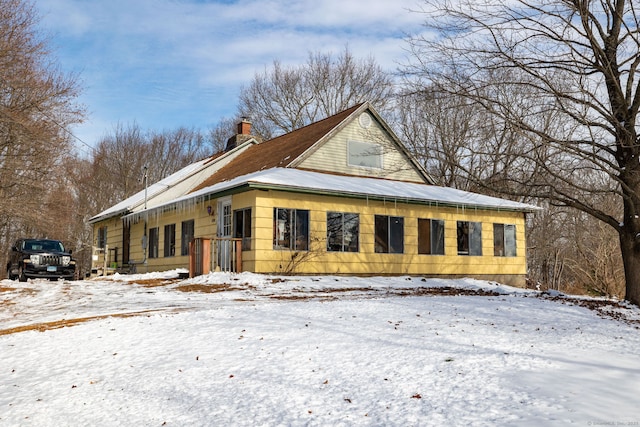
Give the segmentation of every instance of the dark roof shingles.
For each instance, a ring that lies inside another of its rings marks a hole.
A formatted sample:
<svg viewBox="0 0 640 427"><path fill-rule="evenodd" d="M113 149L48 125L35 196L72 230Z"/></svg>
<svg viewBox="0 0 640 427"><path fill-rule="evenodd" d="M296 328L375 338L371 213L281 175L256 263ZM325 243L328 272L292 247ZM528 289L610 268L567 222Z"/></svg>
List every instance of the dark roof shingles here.
<svg viewBox="0 0 640 427"><path fill-rule="evenodd" d="M191 191L196 191L240 176L259 171L276 167L286 167L311 147L363 104L359 104L342 112L288 133L259 144L254 145L248 148L228 164L216 172Z"/></svg>

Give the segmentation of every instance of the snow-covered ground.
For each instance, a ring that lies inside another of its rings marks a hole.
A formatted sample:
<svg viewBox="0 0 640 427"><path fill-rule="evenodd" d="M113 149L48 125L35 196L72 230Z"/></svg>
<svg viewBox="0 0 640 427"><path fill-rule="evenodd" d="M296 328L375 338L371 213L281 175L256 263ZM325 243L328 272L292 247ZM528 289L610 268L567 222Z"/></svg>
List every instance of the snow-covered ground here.
<svg viewBox="0 0 640 427"><path fill-rule="evenodd" d="M640 309L623 304L544 294L473 280L423 280L416 278L274 277L243 273L236 275L218 273L187 280L176 280L177 272L70 282L0 282L0 426L109 426L342 425L455 426L640 425Z"/></svg>

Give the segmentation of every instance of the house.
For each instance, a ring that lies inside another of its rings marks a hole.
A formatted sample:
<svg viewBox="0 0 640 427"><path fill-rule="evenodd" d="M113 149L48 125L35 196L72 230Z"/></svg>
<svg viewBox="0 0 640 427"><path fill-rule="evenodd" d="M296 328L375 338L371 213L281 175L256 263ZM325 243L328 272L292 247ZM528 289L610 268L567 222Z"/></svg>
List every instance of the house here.
<svg viewBox="0 0 640 427"><path fill-rule="evenodd" d="M367 102L263 143L250 135L250 122L244 121L238 125L238 135L231 138L224 152L190 165L90 219L94 229L94 244L99 250L94 257L94 267L138 265L149 271L189 268L192 274L201 274L217 268L267 273L389 275L403 274L436 277L471 277L494 280L513 285L524 285L527 270L525 228L526 214L537 210L535 206L439 186L415 160L381 117Z"/></svg>

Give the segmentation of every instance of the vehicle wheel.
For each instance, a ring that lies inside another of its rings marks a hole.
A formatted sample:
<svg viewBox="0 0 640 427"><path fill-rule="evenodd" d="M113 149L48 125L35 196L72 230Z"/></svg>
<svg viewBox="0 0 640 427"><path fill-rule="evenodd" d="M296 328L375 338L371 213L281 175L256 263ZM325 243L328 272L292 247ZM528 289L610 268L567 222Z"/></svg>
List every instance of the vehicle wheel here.
<svg viewBox="0 0 640 427"><path fill-rule="evenodd" d="M19 270L19 275L18 277L20 282L26 282L27 280L27 278L24 273L23 267L20 267Z"/></svg>

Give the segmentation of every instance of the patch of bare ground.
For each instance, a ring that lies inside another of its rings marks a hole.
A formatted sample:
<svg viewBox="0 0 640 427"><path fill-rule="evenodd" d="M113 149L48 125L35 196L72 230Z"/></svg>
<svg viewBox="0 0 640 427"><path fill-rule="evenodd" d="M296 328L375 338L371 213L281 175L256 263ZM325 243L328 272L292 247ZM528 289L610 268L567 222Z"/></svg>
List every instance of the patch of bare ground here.
<svg viewBox="0 0 640 427"><path fill-rule="evenodd" d="M173 288L178 291L185 292L215 293L221 292L243 290L251 288L251 286L247 283L241 285L221 284L195 284L183 285Z"/></svg>
<svg viewBox="0 0 640 427"><path fill-rule="evenodd" d="M463 289L451 287L437 287L399 288L386 288L347 287L343 288L329 288L302 290L293 290L300 293L284 294L274 294L269 297L273 299L284 300L299 300L322 299L329 300L338 299L340 294L351 293L353 297L362 298L371 298L383 296L423 296L428 295L451 296L459 295L472 296L499 296L499 294L491 291L470 289Z"/></svg>
<svg viewBox="0 0 640 427"><path fill-rule="evenodd" d="M17 291L24 294L33 295L39 292L38 291L38 290L31 288L18 288L4 287L0 287L0 293L5 292L13 292Z"/></svg>
<svg viewBox="0 0 640 427"><path fill-rule="evenodd" d="M277 294L269 295L269 298L279 300L316 300L320 299L325 300L336 300L340 298L339 294L352 293L356 296L360 297L367 296L375 296L375 293L380 291L372 288L354 287L345 287L343 288L331 288L309 289L294 289L292 293L288 294Z"/></svg>
<svg viewBox="0 0 640 427"><path fill-rule="evenodd" d="M137 284L142 286L151 288L152 287L158 287L165 286L182 281L181 279L145 279L137 280L129 282L124 282L126 283Z"/></svg>
<svg viewBox="0 0 640 427"><path fill-rule="evenodd" d="M38 323L29 325L20 326L12 328L0 330L0 336L29 331L36 331L43 332L49 330L57 329L65 327L73 326L91 321L109 318L126 318L153 314L159 312L164 312L167 310L145 310L143 311L92 316L69 319L64 319L56 321ZM179 311L175 309L171 312Z"/></svg>
<svg viewBox="0 0 640 427"><path fill-rule="evenodd" d="M368 293L372 292L376 292L376 289L372 288L360 287L354 287L350 288L344 287L346 288L330 288L316 289L310 290L307 292L322 293L336 293L355 292Z"/></svg>
<svg viewBox="0 0 640 427"><path fill-rule="evenodd" d="M287 301L308 300L316 300L320 299L325 300L335 300L340 299L336 296L330 295L325 295L319 296L321 295L301 294L278 294L276 295L270 295L269 298L277 300Z"/></svg>
<svg viewBox="0 0 640 427"><path fill-rule="evenodd" d="M626 323L630 325L635 325L636 329L640 329L640 319L630 318L626 314L629 310L627 303L613 300L584 299L582 298L569 298L562 296L550 296L542 292L541 296L562 304L576 305L587 308L597 313L600 317L612 319Z"/></svg>
<svg viewBox="0 0 640 427"><path fill-rule="evenodd" d="M416 288L395 288L390 290L389 292L400 296L421 296L428 295L451 296L461 295L466 296L499 296L500 294L495 292L481 289L468 289L449 287L420 287Z"/></svg>

